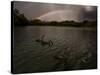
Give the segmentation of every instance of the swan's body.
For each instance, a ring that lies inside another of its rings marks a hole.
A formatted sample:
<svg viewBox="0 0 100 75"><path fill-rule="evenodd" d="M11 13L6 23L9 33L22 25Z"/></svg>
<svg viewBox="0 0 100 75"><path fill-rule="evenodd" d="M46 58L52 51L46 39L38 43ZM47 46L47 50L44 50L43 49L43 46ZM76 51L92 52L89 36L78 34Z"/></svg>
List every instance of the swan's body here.
<svg viewBox="0 0 100 75"><path fill-rule="evenodd" d="M53 44L53 42L51 40L47 41L44 40L44 35L40 38L42 39L37 39L36 42L38 42L43 46L47 46L45 45L52 46Z"/></svg>

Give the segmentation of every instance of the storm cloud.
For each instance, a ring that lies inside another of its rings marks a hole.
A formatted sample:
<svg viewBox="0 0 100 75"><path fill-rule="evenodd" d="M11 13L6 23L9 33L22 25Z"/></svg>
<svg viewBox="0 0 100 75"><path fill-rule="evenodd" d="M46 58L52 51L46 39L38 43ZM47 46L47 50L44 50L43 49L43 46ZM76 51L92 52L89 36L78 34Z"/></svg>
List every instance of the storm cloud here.
<svg viewBox="0 0 100 75"><path fill-rule="evenodd" d="M50 3L46 3L32 2L15 1L14 2L14 9L17 9L21 12L19 13L23 13L28 19L34 19L38 18L42 20L42 19L44 20L49 20L47 21L54 19L52 20L57 20L57 22L60 17L64 19L59 19L62 20L77 20L75 21L79 20L77 21L88 20L96 20L97 18L97 6L92 6L78 5L61 4ZM54 12L54 14L50 15L51 14L47 14L51 12L51 13ZM41 17L43 18L40 17L44 15L45 17ZM64 13L60 13L61 11ZM46 17L50 17L48 19ZM60 11L60 12L56 12L59 11ZM45 16L46 14L47 16ZM72 13L69 13L70 12Z"/></svg>

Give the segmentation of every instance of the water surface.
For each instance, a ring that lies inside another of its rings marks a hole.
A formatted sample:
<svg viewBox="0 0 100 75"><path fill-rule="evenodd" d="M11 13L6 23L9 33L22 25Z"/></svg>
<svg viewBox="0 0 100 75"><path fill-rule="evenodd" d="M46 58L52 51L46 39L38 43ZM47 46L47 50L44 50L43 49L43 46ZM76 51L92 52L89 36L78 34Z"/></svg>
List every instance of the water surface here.
<svg viewBox="0 0 100 75"><path fill-rule="evenodd" d="M27 26L23 27L15 27L14 30L14 47L13 54L14 58L13 63L14 71L15 73L30 72L40 72L55 71L70 70L87 69L92 69L96 68L96 55L97 46L96 48L97 42L96 42L97 40L96 29L92 28L81 28L67 27L63 27L45 26ZM44 41L52 40L53 44L54 45L50 47L46 46L40 46L42 45L34 40L39 39L44 35L45 35ZM57 59L55 58L60 56L64 57L61 59Z"/></svg>

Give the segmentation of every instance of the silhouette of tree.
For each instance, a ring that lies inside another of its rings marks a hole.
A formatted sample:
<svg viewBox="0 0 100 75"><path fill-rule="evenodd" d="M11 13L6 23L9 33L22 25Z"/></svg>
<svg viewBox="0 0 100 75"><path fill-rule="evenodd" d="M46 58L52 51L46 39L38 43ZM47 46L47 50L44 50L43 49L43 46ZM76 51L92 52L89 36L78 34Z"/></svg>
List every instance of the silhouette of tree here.
<svg viewBox="0 0 100 75"><path fill-rule="evenodd" d="M14 25L19 26L24 26L28 24L29 24L29 23L28 19L23 15L25 14L20 14L20 13L18 9L14 9Z"/></svg>

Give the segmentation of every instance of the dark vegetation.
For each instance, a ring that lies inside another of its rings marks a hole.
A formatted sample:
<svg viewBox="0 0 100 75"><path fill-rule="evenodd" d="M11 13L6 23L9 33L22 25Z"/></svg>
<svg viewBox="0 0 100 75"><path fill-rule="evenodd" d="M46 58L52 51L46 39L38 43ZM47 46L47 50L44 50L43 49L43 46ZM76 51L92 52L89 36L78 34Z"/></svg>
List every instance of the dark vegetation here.
<svg viewBox="0 0 100 75"><path fill-rule="evenodd" d="M42 21L39 19L28 20L24 15L25 14L20 14L19 10L15 9L14 10L14 14L13 12L14 18L14 25L17 26L25 26L29 25L36 26L68 26L72 27L70 26L75 27L96 27L97 23L97 21L91 21L85 20L82 22L68 21L69 20L59 22L55 21L48 22L46 21Z"/></svg>

